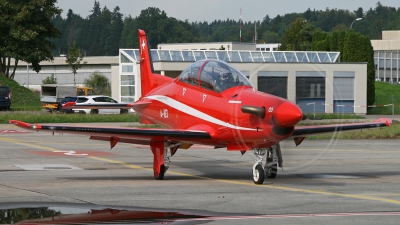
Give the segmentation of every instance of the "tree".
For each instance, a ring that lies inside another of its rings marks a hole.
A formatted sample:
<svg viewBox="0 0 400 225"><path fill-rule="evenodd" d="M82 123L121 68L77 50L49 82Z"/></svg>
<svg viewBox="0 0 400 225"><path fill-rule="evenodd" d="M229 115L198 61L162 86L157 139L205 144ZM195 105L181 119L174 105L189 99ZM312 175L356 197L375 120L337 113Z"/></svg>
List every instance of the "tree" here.
<svg viewBox="0 0 400 225"><path fill-rule="evenodd" d="M279 33L278 35L276 32L270 31L265 31L262 35L261 41L265 42L266 43L279 43L280 41Z"/></svg>
<svg viewBox="0 0 400 225"><path fill-rule="evenodd" d="M349 30L348 32L335 30L333 33L319 32L315 32L312 43L313 50L320 51L339 51L341 54L341 62L367 62L367 104L372 105L375 100L375 73L374 56L374 52L371 43L370 38L359 33L354 32L353 30Z"/></svg>
<svg viewBox="0 0 400 225"><path fill-rule="evenodd" d="M0 75L13 79L18 62L21 60L31 64L34 71L39 72L41 69L40 62L54 60L51 52L56 46L48 39L53 38L60 37L61 33L54 26L49 19L63 11L54 5L58 0L24 0L14 1L0 0ZM14 60L14 65L10 65L12 57Z"/></svg>
<svg viewBox="0 0 400 225"><path fill-rule="evenodd" d="M98 71L95 71L95 72L91 74L89 78L84 80L84 82L85 86L90 87L96 90L99 94L110 95L111 93L109 79Z"/></svg>
<svg viewBox="0 0 400 225"><path fill-rule="evenodd" d="M42 84L57 84L57 78L55 78L55 74L53 73L51 76L47 77L43 80L42 79Z"/></svg>
<svg viewBox="0 0 400 225"><path fill-rule="evenodd" d="M73 45L68 48L68 54L66 58L66 62L70 67L70 69L74 75L74 85L76 85L76 81L75 76L77 72L78 69L82 67L82 64L84 64L86 62L82 63L83 57L83 55L80 51L80 49L81 48L77 47L75 40L73 44Z"/></svg>
<svg viewBox="0 0 400 225"><path fill-rule="evenodd" d="M302 18L297 18L295 22L293 22L290 28L286 30L284 35L281 41L281 45L278 50L285 51L304 51L311 50L312 37L316 29L313 25Z"/></svg>
<svg viewBox="0 0 400 225"><path fill-rule="evenodd" d="M367 63L367 104L369 105L373 105L375 101L375 72L374 55L374 51L369 37L368 36L364 38L365 49L364 54L365 60Z"/></svg>

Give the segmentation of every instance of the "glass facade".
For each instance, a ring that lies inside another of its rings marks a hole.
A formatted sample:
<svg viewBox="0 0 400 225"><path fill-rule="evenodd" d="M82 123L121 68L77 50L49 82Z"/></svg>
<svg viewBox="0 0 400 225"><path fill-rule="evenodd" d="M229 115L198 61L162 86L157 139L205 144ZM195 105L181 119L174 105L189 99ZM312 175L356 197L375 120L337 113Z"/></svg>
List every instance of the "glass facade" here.
<svg viewBox="0 0 400 225"><path fill-rule="evenodd" d="M340 52L323 52L279 51L268 52L266 51L246 51L242 50L238 51L212 50L164 50L152 49L151 54L153 62L157 62L164 61L162 62L177 61L191 61L193 62L204 59L218 59L227 62L271 62L294 63L304 62L309 63L334 63L339 61ZM132 50L120 50L125 52L126 55L130 55L133 59L137 60L139 57L137 49Z"/></svg>
<svg viewBox="0 0 400 225"><path fill-rule="evenodd" d="M119 69L120 79L120 94L121 98L120 101L130 103L128 102L133 102L136 100L135 97L135 91L136 85L135 87L136 67L136 62L138 54L138 50L120 50L119 59L120 65ZM156 51L152 51L151 54L155 55L159 53Z"/></svg>

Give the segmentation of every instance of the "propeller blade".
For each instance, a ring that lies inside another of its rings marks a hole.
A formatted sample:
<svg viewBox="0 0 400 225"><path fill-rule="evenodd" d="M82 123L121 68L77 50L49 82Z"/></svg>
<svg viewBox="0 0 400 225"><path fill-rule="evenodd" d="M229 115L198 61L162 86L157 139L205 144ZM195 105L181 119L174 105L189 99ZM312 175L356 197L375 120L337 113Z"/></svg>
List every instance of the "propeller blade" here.
<svg viewBox="0 0 400 225"><path fill-rule="evenodd" d="M245 113L251 114L259 117L262 119L264 119L265 115L265 107L249 106L243 105L241 108L242 112Z"/></svg>

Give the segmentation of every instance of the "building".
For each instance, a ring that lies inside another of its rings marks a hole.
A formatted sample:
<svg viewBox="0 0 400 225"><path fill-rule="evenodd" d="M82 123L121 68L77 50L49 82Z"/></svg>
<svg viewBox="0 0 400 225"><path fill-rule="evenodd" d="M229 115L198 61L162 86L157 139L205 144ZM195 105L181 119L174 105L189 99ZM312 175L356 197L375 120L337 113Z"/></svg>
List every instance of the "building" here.
<svg viewBox="0 0 400 225"><path fill-rule="evenodd" d="M229 63L246 75L258 90L285 98L298 104L305 113L337 113L341 112L365 115L367 110L366 101L367 63L338 63L339 52L295 52L234 50L169 50L161 48L151 50L154 68L158 73L175 78L192 63L198 60L208 58L220 59ZM113 98L126 102L132 102L140 98L140 68L138 64L138 49L121 49L118 57L84 57L86 62L76 76L77 84L82 84L94 71L98 71L110 79ZM21 84L32 87L35 85L39 87L43 79L54 73L60 84L73 85L73 75L65 61L65 57L56 57L53 62L41 62L42 70L37 74L31 71L27 74L27 66L20 63L16 71L15 80Z"/></svg>
<svg viewBox="0 0 400 225"><path fill-rule="evenodd" d="M228 62L247 76L255 87L259 90L285 98L297 103L304 112L310 113L314 112L321 113L337 113L342 112L360 114L366 114L367 108L366 101L367 63L338 63L339 52L276 52L242 51L198 50L172 50L158 49L151 51L155 72L171 77L176 77L193 62L207 58L214 58ZM119 76L112 76L113 87L121 86L120 91L113 89L113 95L120 95L122 101L131 101L140 97L140 87L134 84L140 84L140 68L138 64L138 49L120 49L120 58Z"/></svg>
<svg viewBox="0 0 400 225"><path fill-rule="evenodd" d="M392 83L400 83L399 77L400 51L400 31L382 31L382 40L371 40L371 43L374 50L374 57L376 72L376 81L382 81Z"/></svg>
<svg viewBox="0 0 400 225"><path fill-rule="evenodd" d="M256 50L259 51L277 51L279 47L282 44L278 43L269 43L265 44L256 44Z"/></svg>

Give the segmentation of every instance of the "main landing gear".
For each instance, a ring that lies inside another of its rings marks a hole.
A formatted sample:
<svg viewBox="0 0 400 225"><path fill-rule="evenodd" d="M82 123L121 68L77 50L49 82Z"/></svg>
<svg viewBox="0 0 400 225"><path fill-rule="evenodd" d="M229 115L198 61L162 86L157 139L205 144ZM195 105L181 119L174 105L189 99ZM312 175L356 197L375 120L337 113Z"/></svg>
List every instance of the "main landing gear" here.
<svg viewBox="0 0 400 225"><path fill-rule="evenodd" d="M179 146L179 144L172 144L168 142L162 141L153 141L150 145L152 153L153 153L153 166L154 178L157 180L163 180L165 172L168 170L170 161L170 157L174 155L176 152Z"/></svg>
<svg viewBox="0 0 400 225"><path fill-rule="evenodd" d="M264 181L265 177L270 178L275 178L277 174L277 166L282 167L282 158L281 151L279 143L278 143L266 149L254 149L253 152L255 154L256 158L252 173L253 173L253 180L255 184L262 184ZM262 162L264 159L266 155L266 162L264 167L262 166Z"/></svg>

